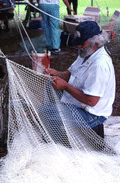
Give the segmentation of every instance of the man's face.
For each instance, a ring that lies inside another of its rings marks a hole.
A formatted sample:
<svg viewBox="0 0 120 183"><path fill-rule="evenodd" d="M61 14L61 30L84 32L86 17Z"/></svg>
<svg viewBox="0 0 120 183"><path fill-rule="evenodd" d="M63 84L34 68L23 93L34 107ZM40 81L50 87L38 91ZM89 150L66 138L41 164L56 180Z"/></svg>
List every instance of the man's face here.
<svg viewBox="0 0 120 183"><path fill-rule="evenodd" d="M84 58L91 55L94 51L93 46L90 44L88 40L86 41L82 44L78 46L80 53L79 51L80 57Z"/></svg>

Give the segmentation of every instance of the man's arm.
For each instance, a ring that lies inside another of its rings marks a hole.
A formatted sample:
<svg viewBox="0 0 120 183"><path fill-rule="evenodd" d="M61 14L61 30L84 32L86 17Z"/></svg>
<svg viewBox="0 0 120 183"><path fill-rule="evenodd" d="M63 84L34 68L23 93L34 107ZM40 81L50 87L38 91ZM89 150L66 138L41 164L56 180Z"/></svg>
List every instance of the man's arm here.
<svg viewBox="0 0 120 183"><path fill-rule="evenodd" d="M46 74L50 74L52 76L58 76L67 82L68 82L68 81L70 77L71 73L67 70L63 72L57 71L55 69L49 68L50 69L46 69L44 73Z"/></svg>
<svg viewBox="0 0 120 183"><path fill-rule="evenodd" d="M75 88L64 80L56 76L52 82L52 86L53 84L54 89L59 90L64 90L71 94L71 95L79 101L83 103L92 107L96 105L99 100L99 97L95 96L92 96L84 94L83 92L78 89Z"/></svg>

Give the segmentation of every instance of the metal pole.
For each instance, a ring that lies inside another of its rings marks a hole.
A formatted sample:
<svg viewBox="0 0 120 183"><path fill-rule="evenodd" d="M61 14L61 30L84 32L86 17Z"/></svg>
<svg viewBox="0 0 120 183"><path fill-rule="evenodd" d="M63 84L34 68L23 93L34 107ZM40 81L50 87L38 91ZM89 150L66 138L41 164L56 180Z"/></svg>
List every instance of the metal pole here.
<svg viewBox="0 0 120 183"><path fill-rule="evenodd" d="M93 6L93 0L91 0L91 6Z"/></svg>

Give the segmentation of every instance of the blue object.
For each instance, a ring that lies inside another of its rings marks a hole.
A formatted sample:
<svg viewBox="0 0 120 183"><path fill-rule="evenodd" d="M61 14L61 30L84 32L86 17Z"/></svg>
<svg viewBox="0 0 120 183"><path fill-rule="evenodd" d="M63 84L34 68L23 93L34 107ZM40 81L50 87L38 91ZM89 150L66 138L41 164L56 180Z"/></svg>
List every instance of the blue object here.
<svg viewBox="0 0 120 183"><path fill-rule="evenodd" d="M39 20L32 20L34 21L31 20L29 24L29 28L32 29L37 29L41 28L44 29L44 22Z"/></svg>
<svg viewBox="0 0 120 183"><path fill-rule="evenodd" d="M59 6L56 4L39 4L39 8L50 15L51 15L54 17L49 16L43 13L42 14L45 24L45 28L46 40L46 47L49 47L53 49L59 49L60 47L60 36L61 32L59 28L59 20L58 20L54 18L53 17L59 18Z"/></svg>
<svg viewBox="0 0 120 183"><path fill-rule="evenodd" d="M3 8L12 7L11 2L12 2L14 6L15 4L15 0L10 0L12 1L8 0L1 0L0 3L3 3Z"/></svg>
<svg viewBox="0 0 120 183"><path fill-rule="evenodd" d="M101 31L99 26L96 22L92 21L87 21L80 23L76 28L76 29L79 33L81 35L77 36L77 38L73 40L73 45L78 45L82 44L90 38L92 38L94 36L102 33L102 31Z"/></svg>
<svg viewBox="0 0 120 183"><path fill-rule="evenodd" d="M68 32L64 31L62 33L61 31L60 42L60 48L64 48L62 47L66 46L67 41L68 37ZM71 34L69 38L68 44L69 46L72 45L72 42L74 38L74 34Z"/></svg>

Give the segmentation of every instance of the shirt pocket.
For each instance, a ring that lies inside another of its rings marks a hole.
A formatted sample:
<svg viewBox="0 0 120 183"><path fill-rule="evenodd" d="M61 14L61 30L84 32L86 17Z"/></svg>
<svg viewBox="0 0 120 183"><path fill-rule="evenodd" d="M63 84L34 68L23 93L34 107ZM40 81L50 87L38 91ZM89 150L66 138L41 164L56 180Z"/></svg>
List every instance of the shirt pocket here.
<svg viewBox="0 0 120 183"><path fill-rule="evenodd" d="M78 89L81 89L83 85L83 83L80 78L79 78L76 76L71 75L69 82L69 84L70 84L74 87Z"/></svg>

